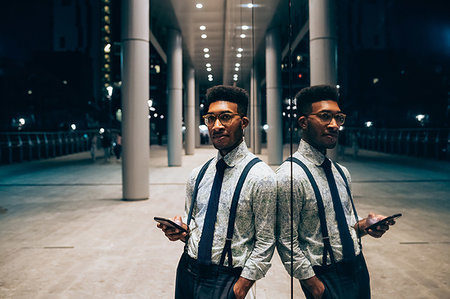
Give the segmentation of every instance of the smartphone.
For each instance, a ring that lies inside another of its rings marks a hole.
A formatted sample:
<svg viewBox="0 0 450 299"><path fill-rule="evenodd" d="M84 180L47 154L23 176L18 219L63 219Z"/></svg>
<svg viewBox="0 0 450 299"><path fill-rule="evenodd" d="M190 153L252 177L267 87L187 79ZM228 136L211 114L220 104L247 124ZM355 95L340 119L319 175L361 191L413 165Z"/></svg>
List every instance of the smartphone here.
<svg viewBox="0 0 450 299"><path fill-rule="evenodd" d="M378 226L383 225L390 221L398 218L402 216L402 214L400 213L398 213L385 218L371 225L364 230L374 229Z"/></svg>
<svg viewBox="0 0 450 299"><path fill-rule="evenodd" d="M187 230L178 224L171 220L166 218L160 217L154 217L154 220L160 223L161 224L165 225L172 228L180 230L182 232L187 232Z"/></svg>

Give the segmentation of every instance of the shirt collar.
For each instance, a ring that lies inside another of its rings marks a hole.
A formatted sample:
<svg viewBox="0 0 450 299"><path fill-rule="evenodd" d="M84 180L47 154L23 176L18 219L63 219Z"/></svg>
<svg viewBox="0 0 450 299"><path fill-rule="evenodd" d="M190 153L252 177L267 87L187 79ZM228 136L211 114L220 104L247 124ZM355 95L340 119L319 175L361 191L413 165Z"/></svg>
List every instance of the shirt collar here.
<svg viewBox="0 0 450 299"><path fill-rule="evenodd" d="M224 156L221 155L219 151L218 152L217 156L217 160L223 158L228 167L233 167L237 164L244 158L245 158L249 151L245 142L246 141L242 141L239 145L227 154Z"/></svg>
<svg viewBox="0 0 450 299"><path fill-rule="evenodd" d="M302 139L301 138L299 145L298 152L309 161L317 166L320 166L324 161L326 157L326 156L313 146L308 143Z"/></svg>

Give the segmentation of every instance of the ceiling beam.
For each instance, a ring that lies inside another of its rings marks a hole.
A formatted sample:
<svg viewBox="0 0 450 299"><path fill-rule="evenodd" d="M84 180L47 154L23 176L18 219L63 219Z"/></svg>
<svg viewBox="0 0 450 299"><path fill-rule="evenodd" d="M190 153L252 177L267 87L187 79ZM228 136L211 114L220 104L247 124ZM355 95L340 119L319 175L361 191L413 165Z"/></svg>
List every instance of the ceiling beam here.
<svg viewBox="0 0 450 299"><path fill-rule="evenodd" d="M156 50L157 52L160 56L163 61L167 64L167 56L162 48L160 44L150 29L150 41L153 46Z"/></svg>

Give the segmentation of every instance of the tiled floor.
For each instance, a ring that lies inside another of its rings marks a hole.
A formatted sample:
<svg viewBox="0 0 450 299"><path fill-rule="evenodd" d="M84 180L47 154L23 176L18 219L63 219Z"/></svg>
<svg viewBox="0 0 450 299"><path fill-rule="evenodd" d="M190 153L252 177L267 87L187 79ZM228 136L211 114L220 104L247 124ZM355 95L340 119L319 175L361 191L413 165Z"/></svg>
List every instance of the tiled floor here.
<svg viewBox="0 0 450 299"><path fill-rule="evenodd" d="M167 167L167 155L164 147L151 146L150 197L147 201L127 202L121 201L121 163L113 159L107 163L100 159L92 163L88 152L49 160L30 162L0 167L0 298L173 298L175 269L182 250L182 244L169 242L156 227L153 216L172 216L183 213L185 184L191 169L215 154L213 149L205 148L197 149L195 156L183 156L183 167ZM386 215L400 212L404 215L382 239L364 238L363 245L371 277L373 298L450 298L450 164L404 158L361 151L361 155L356 158L346 156L342 162L352 174L354 196L359 213L362 217L372 210ZM265 278L256 284L257 298L290 298L290 280L275 252L272 267ZM294 281L294 298L303 298L298 281ZM262 159L267 160L263 150Z"/></svg>

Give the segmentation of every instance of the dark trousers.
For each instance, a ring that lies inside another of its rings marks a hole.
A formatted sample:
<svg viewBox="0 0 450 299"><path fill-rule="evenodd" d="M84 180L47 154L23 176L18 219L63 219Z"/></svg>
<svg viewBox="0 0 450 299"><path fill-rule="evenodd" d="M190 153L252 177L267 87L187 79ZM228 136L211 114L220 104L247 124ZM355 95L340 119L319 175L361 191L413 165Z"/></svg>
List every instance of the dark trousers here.
<svg viewBox="0 0 450 299"><path fill-rule="evenodd" d="M178 265L177 271L175 291L175 299L235 299L235 296L233 292L233 286L238 279L242 270L241 268L232 268L216 265L200 266L196 260L190 257L187 253L183 253Z"/></svg>
<svg viewBox="0 0 450 299"><path fill-rule="evenodd" d="M367 299L371 298L370 289L370 279L364 257L363 257L362 253L356 257L354 261L349 263L339 262L333 265L321 266L314 266L313 268L317 277L325 284L325 291L322 298L327 299L333 298L334 299ZM310 292L302 285L302 288L307 299L313 298Z"/></svg>

